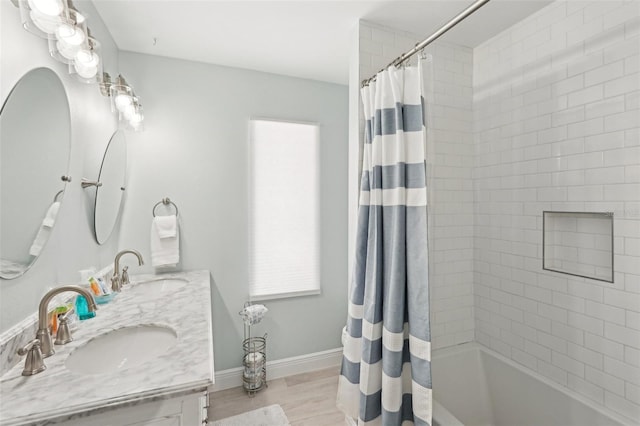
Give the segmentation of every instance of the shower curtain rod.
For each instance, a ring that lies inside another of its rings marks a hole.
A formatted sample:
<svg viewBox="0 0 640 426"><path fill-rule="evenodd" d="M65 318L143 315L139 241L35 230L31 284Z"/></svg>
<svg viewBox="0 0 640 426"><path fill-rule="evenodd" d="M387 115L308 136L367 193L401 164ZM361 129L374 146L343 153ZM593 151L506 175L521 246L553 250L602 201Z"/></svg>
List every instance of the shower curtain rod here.
<svg viewBox="0 0 640 426"><path fill-rule="evenodd" d="M460 22L491 0L477 0L431 35L420 43L416 44L414 48L404 53L391 62L384 68L379 71L379 72L391 66L398 66L403 63L412 56L440 37ZM377 77L375 75L362 81L362 87L367 85Z"/></svg>

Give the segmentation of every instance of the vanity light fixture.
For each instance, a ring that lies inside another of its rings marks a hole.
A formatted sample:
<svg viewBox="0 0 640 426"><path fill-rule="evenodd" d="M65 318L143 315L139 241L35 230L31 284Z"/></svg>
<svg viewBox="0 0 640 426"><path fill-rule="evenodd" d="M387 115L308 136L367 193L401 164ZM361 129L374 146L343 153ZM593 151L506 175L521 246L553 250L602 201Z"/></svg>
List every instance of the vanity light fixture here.
<svg viewBox="0 0 640 426"><path fill-rule="evenodd" d="M74 10L70 10L70 19L62 23L57 27L54 38L49 38L49 50L52 57L61 62L68 64L72 64L78 51L87 43L88 31L86 25L86 19L82 14Z"/></svg>
<svg viewBox="0 0 640 426"><path fill-rule="evenodd" d="M72 6L69 0L18 0L23 25L25 29L41 37L48 39L49 51L53 58L69 66L69 73L74 75L80 81L86 83L98 82L102 75L102 60L100 56L100 43L90 36L90 32L87 26L86 17Z"/></svg>
<svg viewBox="0 0 640 426"><path fill-rule="evenodd" d="M111 97L112 112L117 113L120 121L126 124L127 128L136 131L141 131L144 118L142 107L139 99L120 74L112 84L108 73L103 72L103 67L99 41L92 37L88 27L86 17L73 6L71 0L12 0L13 4L20 9L21 20L25 29L32 33L48 40L49 52L54 59L68 65L68 72L81 82L86 83L98 83L102 94Z"/></svg>
<svg viewBox="0 0 640 426"><path fill-rule="evenodd" d="M19 0L18 3L20 10L23 27L28 31L40 37L48 39L55 38L55 33L58 27L69 19L69 9L66 0Z"/></svg>
<svg viewBox="0 0 640 426"><path fill-rule="evenodd" d="M129 120L128 123L131 129L135 131L143 131L143 122L144 118L142 105L138 103L136 107L135 111Z"/></svg>
<svg viewBox="0 0 640 426"><path fill-rule="evenodd" d="M126 124L129 129L136 131L141 131L144 118L142 106L138 97L122 75L120 75L111 83L110 76L105 72L102 79L101 90L102 94L111 98L111 104L112 112L117 113L120 121Z"/></svg>
<svg viewBox="0 0 640 426"><path fill-rule="evenodd" d="M69 64L69 73L75 76L80 81L84 83L97 83L102 76L102 61L99 53L100 51L100 43L95 39L91 37L87 37L86 41L74 55L73 62Z"/></svg>
<svg viewBox="0 0 640 426"><path fill-rule="evenodd" d="M124 111L132 105L133 105L134 97L133 89L129 86L123 76L120 74L110 86L108 96L111 96L111 104L112 112L118 113L121 119Z"/></svg>

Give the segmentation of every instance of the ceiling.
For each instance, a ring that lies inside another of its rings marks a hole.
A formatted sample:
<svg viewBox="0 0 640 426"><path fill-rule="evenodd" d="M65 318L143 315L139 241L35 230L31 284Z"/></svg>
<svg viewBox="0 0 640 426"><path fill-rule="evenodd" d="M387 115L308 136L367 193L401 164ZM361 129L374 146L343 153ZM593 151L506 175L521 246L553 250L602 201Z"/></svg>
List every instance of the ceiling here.
<svg viewBox="0 0 640 426"><path fill-rule="evenodd" d="M344 84L348 84L348 70L352 36L359 19L417 34L425 38L473 2L472 0L358 0L354 1L298 0L283 1L255 0L219 1L215 0L92 0L120 50L164 56ZM552 0L492 0L441 38L465 46L474 47L548 4Z"/></svg>

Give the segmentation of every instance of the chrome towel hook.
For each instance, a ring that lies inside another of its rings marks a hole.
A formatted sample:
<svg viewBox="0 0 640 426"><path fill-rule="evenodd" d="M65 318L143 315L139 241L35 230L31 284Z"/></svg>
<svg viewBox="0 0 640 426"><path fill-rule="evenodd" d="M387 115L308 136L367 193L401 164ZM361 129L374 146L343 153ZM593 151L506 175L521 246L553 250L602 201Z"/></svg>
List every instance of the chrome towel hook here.
<svg viewBox="0 0 640 426"><path fill-rule="evenodd" d="M172 204L175 209L175 215L178 216L178 208L176 204L167 197L165 197L159 202L155 204L152 211L153 217L156 217L156 208L162 204L167 205Z"/></svg>

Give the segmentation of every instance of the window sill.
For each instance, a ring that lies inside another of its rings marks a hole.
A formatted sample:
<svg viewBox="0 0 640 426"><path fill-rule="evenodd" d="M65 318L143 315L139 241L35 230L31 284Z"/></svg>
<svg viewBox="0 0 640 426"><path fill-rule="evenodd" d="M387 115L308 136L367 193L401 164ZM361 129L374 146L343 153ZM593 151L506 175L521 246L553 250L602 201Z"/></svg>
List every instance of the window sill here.
<svg viewBox="0 0 640 426"><path fill-rule="evenodd" d="M259 295L250 295L251 301L262 301L269 300L282 299L296 297L300 297L316 295L321 295L321 289L316 289L314 290L309 290L292 292L280 293L269 294Z"/></svg>

